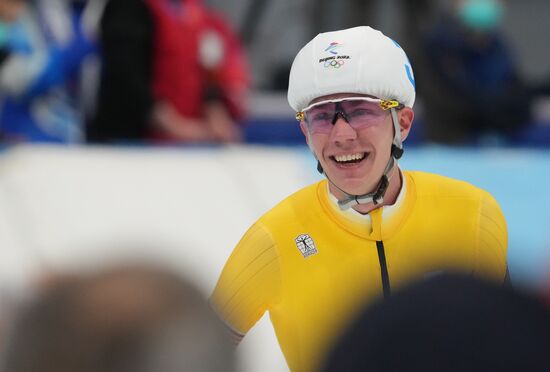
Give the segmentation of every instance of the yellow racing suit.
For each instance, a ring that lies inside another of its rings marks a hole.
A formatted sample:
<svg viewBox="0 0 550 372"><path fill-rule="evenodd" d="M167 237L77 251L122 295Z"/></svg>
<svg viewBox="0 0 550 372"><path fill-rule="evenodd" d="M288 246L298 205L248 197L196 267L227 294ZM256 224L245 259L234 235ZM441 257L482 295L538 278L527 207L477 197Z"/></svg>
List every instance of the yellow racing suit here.
<svg viewBox="0 0 550 372"><path fill-rule="evenodd" d="M341 212L329 191L326 180L307 187L290 196L260 218L245 234L227 261L211 299L214 308L238 337L242 336L268 311L283 353L291 370L299 372L315 371L320 367L326 354L339 335L362 307L413 280L428 277L444 271L459 271L500 281L504 280L506 273L507 228L503 214L494 198L487 192L464 182L429 173L404 171L402 175L403 186L395 205L375 209L364 217L353 211Z"/></svg>

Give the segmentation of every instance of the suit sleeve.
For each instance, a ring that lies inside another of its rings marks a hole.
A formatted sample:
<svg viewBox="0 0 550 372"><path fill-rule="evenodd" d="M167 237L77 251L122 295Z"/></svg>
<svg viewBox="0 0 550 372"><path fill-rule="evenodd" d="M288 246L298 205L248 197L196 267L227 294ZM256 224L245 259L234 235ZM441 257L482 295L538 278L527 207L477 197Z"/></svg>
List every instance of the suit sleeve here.
<svg viewBox="0 0 550 372"><path fill-rule="evenodd" d="M279 258L275 244L269 232L260 224L255 224L245 234L234 250L226 263L210 300L212 306L233 333L238 342L262 316L265 312L280 301L280 269Z"/></svg>
<svg viewBox="0 0 550 372"><path fill-rule="evenodd" d="M498 280L504 282L507 275L507 254L508 238L506 222L502 211L495 199L489 193L484 192L481 198L479 220L477 260L476 274Z"/></svg>

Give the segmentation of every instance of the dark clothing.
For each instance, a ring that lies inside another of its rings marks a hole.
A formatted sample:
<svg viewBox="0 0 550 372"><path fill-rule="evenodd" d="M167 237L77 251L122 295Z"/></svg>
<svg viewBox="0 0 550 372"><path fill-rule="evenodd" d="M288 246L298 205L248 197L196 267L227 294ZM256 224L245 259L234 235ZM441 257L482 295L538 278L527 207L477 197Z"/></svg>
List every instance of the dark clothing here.
<svg viewBox="0 0 550 372"><path fill-rule="evenodd" d="M475 136L487 132L494 132L509 136L529 121L529 98L526 88L520 79L517 65L505 40L497 32L477 34L467 30L453 19L445 19L428 33L424 41L425 53L425 63L418 72L423 85L419 87L419 95L423 96L427 105L426 112L428 139L445 142L462 142L470 140Z"/></svg>
<svg viewBox="0 0 550 372"><path fill-rule="evenodd" d="M530 372L550 370L550 311L540 300L515 291L509 287L481 281L477 279L455 275L443 275L414 285L397 293L387 301L379 303L366 310L350 328L329 358L325 371L369 371L373 372L392 371L445 371L449 372L470 371Z"/></svg>
<svg viewBox="0 0 550 372"><path fill-rule="evenodd" d="M154 23L146 4L140 0L110 0L105 9L101 23L101 38L100 43L103 57L102 74L98 98L96 115L88 127L87 139L92 142L107 142L113 140L140 140L145 139L153 104L153 99L151 89L153 69L153 61L151 57L153 53Z"/></svg>
<svg viewBox="0 0 550 372"><path fill-rule="evenodd" d="M10 53L8 49L4 47L1 47L0 50L0 66L6 60Z"/></svg>

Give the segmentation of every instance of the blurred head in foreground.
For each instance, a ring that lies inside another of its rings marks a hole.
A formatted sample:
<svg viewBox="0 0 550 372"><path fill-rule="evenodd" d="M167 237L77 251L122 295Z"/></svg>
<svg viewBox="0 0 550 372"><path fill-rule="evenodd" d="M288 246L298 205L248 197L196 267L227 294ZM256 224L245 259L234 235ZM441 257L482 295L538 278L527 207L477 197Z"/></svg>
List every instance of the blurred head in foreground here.
<svg viewBox="0 0 550 372"><path fill-rule="evenodd" d="M416 284L366 310L346 333L329 358L325 371L468 371L550 371L550 311L542 302L525 294L517 293L513 289L467 277L447 275Z"/></svg>
<svg viewBox="0 0 550 372"><path fill-rule="evenodd" d="M13 328L5 356L6 372L135 372L234 371L233 349L221 326L198 291L176 275L156 268L134 266L113 269L86 277L66 278L58 281L21 309L19 316Z"/></svg>

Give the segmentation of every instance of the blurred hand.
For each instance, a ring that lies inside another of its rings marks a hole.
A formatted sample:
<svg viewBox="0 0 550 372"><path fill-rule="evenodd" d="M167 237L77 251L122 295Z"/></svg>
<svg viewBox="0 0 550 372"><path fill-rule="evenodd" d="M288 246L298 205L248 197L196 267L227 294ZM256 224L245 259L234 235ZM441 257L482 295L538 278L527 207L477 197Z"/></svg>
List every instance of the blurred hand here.
<svg viewBox="0 0 550 372"><path fill-rule="evenodd" d="M213 140L212 136L209 131L207 123L201 120L182 117L170 103L166 102L159 102L154 106L153 117L153 123L160 132L164 134L169 138L177 142L202 143L212 142Z"/></svg>
<svg viewBox="0 0 550 372"><path fill-rule="evenodd" d="M233 120L225 106L219 102L213 102L206 104L204 110L204 117L209 129L210 134L216 142L227 143L233 143L242 142L243 138L241 128Z"/></svg>
<svg viewBox="0 0 550 372"><path fill-rule="evenodd" d="M234 122L229 113L223 104L218 102L205 104L203 119L187 118L180 115L174 107L169 102L160 102L155 105L153 116L153 122L156 127L170 139L177 142L200 143L232 143L243 142L242 133L240 127Z"/></svg>

